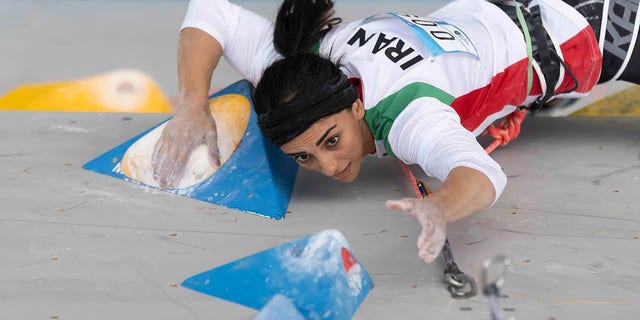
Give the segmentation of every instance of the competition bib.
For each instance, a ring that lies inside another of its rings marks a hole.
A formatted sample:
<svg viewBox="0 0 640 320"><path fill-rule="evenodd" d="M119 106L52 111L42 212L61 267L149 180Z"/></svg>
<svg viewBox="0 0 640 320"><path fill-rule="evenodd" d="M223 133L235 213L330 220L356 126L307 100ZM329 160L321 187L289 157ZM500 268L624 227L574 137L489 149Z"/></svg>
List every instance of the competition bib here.
<svg viewBox="0 0 640 320"><path fill-rule="evenodd" d="M456 52L469 54L479 60L478 52L471 41L464 32L454 25L438 20L431 18L421 17L414 15L406 14L388 13L391 15L405 22L426 48L431 52L434 57L446 53L451 53Z"/></svg>

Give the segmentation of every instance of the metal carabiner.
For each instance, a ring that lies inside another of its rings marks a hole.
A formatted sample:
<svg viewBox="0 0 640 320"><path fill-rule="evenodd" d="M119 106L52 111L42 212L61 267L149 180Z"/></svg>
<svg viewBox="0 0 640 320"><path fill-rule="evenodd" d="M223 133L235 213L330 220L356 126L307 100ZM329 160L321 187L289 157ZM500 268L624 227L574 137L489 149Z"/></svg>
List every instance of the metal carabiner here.
<svg viewBox="0 0 640 320"><path fill-rule="evenodd" d="M445 261L445 271L444 269L445 280L448 285L447 289L451 293L451 297L455 299L467 299L477 295L477 286L474 279L460 270L454 260L453 254L448 239L446 239L442 250L442 254Z"/></svg>
<svg viewBox="0 0 640 320"><path fill-rule="evenodd" d="M457 299L467 299L472 297L477 294L477 286L475 280L471 277L464 273L445 273L445 278L448 284L447 288L450 293L452 298Z"/></svg>

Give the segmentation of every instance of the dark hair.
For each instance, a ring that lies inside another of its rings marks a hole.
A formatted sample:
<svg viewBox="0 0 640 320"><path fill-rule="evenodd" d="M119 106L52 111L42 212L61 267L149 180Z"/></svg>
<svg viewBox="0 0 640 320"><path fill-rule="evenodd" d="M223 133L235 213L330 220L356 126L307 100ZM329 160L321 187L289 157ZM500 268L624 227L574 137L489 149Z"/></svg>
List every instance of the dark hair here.
<svg viewBox="0 0 640 320"><path fill-rule="evenodd" d="M312 47L333 27L342 21L338 18L334 18L333 2L329 0L285 0L279 10L275 26L273 43L277 51L283 55L283 59L275 62L265 70L254 92L254 105L260 128L264 135L275 144L279 146L291 140L304 131L319 119L349 107L357 97L357 91L336 65L330 60L311 53Z"/></svg>
<svg viewBox="0 0 640 320"><path fill-rule="evenodd" d="M319 41L332 27L340 23L341 19L333 16L334 12L333 8L334 4L331 0L284 0L278 12L274 30L274 45L276 50L286 58L301 53L309 53L313 45Z"/></svg>

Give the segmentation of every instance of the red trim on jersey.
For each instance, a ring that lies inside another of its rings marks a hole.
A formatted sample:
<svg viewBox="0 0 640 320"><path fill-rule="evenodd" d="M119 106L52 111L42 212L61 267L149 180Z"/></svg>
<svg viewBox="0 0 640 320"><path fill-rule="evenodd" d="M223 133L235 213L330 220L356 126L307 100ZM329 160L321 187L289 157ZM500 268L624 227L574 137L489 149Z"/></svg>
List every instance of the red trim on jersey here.
<svg viewBox="0 0 640 320"><path fill-rule="evenodd" d="M571 38L560 45L565 63L579 81L578 87L574 92L587 93L597 84L601 70L602 64L602 56L594 33L591 27L587 26ZM569 90L575 86L574 82L566 71L562 83L555 93L560 93ZM542 92L538 76L534 72L534 81L530 95L540 95Z"/></svg>
<svg viewBox="0 0 640 320"><path fill-rule="evenodd" d="M519 105L525 100L527 85L527 73L528 59L525 58L507 67L504 71L497 74L492 79L490 84L470 92L455 99L451 105L460 116L462 125L469 131L473 131L490 115L502 111L505 105Z"/></svg>
<svg viewBox="0 0 640 320"><path fill-rule="evenodd" d="M489 115L502 111L505 105L519 106L525 99L527 78L527 59L523 59L507 67L503 72L495 75L490 84L470 92L457 98L453 101L452 106L460 116L462 125L468 130L473 132ZM578 80L579 84L576 92L585 93L589 92L597 82L601 71L602 57L594 34L591 28L588 26L560 45L565 63ZM575 83L566 71L564 78L556 93L564 92L574 87ZM533 84L530 95L536 96L542 93L539 79L534 71Z"/></svg>
<svg viewBox="0 0 640 320"><path fill-rule="evenodd" d="M579 81L578 87L576 92L587 93L596 85L599 77L602 65L602 56L594 33L591 27L587 26L572 38L560 45L560 47L564 57L565 63L574 74ZM565 71L565 77L562 84L556 92L562 92L571 89L575 84L568 74Z"/></svg>

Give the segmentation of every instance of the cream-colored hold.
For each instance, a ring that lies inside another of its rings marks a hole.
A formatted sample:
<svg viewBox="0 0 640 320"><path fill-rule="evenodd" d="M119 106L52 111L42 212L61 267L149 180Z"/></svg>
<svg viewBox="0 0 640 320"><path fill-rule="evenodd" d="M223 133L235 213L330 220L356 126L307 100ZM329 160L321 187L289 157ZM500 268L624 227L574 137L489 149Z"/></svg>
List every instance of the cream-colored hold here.
<svg viewBox="0 0 640 320"><path fill-rule="evenodd" d="M231 94L215 98L210 101L211 111L216 123L221 166L228 160L239 145L247 126L250 115L250 103L243 95ZM158 183L153 177L153 167L151 163L154 148L167 124L164 123L142 137L129 147L122 159L120 165L123 174L135 180L150 186L159 187ZM194 149L189 158L182 178L175 184L175 188L186 188L199 183L212 176L219 169L210 162L207 145L203 144Z"/></svg>

